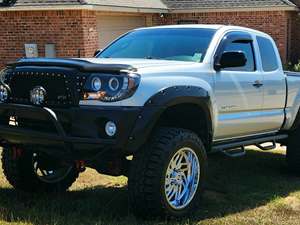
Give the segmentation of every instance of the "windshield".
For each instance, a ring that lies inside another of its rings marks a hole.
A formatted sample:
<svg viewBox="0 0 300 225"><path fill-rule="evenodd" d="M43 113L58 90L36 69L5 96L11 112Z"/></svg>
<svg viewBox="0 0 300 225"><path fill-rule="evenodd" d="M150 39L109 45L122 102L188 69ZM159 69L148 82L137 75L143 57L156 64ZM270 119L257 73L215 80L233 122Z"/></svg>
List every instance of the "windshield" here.
<svg viewBox="0 0 300 225"><path fill-rule="evenodd" d="M202 62L205 56L208 47L216 31L213 29L185 28L160 28L156 29L147 29L137 30L129 33L114 42L96 57L103 58L126 58L149 59L153 59L174 60L181 61Z"/></svg>

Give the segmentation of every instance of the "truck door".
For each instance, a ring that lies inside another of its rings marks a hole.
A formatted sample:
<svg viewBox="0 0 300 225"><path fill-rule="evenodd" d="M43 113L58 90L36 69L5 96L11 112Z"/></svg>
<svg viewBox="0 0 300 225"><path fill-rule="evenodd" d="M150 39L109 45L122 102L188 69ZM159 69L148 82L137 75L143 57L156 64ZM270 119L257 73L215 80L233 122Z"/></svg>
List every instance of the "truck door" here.
<svg viewBox="0 0 300 225"><path fill-rule="evenodd" d="M224 36L216 52L215 61L223 52L230 51L240 51L244 53L247 59L246 65L242 67L226 68L215 72L215 95L218 113L215 130L214 140L220 140L235 137L239 137L263 133L265 129L260 125L263 121L260 115L261 113L263 102L263 93L264 87L262 86L263 74L257 70L257 57L252 36L245 32L230 32Z"/></svg>
<svg viewBox="0 0 300 225"><path fill-rule="evenodd" d="M262 115L265 119L261 125L264 129L272 131L276 131L280 129L283 123L284 119L284 111L286 99L286 85L285 76L282 69L279 54L276 46L274 42L270 38L266 37L257 36L257 41L261 58L261 69L263 73L263 85L264 99L263 106Z"/></svg>

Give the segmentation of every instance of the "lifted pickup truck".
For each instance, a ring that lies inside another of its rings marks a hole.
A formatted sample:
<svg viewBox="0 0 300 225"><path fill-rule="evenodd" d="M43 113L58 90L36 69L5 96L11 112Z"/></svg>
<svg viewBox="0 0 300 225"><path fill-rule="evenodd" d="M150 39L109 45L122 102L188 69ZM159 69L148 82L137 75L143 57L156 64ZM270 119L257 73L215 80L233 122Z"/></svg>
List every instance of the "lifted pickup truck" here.
<svg viewBox="0 0 300 225"><path fill-rule="evenodd" d="M11 184L17 189L32 192L44 191L49 192L66 190L86 167L94 168L101 173L112 175L125 175L129 177L129 197L134 213L140 216L155 216L159 215L178 216L186 215L201 202L200 197L204 189L205 176L207 172L207 153L219 151L231 156L239 156L245 153L244 146L255 145L264 150L274 149L277 143L287 146L287 164L291 171L300 173L300 116L299 112L300 100L300 73L284 73L278 51L274 42L270 36L261 32L241 27L214 25L185 25L144 28L131 31L115 41L93 58L85 59L23 59L8 65L1 75L0 96L0 143L3 148L2 159L4 173Z"/></svg>

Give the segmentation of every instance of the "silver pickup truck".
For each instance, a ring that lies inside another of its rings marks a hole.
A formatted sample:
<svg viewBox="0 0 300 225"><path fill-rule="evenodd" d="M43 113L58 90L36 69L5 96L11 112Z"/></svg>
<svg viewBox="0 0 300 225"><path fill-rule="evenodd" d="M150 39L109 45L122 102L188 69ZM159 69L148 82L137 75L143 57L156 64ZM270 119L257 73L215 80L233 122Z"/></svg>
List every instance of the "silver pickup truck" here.
<svg viewBox="0 0 300 225"><path fill-rule="evenodd" d="M254 30L241 27L214 25L183 25L146 28L134 30L122 36L92 58L82 59L22 59L8 65L1 75L0 94L0 144L3 148L2 165L8 181L17 189L32 192L49 192L66 190L86 167L91 167L104 174L128 176L129 199L134 213L139 216L182 216L191 212L201 202L200 197L204 189L205 177L207 173L207 153L222 152L229 156L235 157L245 154L244 146L255 145L263 150L275 149L277 143L287 146L287 165L291 172L300 173L300 116L299 112L300 100L300 74L290 72L284 73L277 48L272 38L267 34Z"/></svg>

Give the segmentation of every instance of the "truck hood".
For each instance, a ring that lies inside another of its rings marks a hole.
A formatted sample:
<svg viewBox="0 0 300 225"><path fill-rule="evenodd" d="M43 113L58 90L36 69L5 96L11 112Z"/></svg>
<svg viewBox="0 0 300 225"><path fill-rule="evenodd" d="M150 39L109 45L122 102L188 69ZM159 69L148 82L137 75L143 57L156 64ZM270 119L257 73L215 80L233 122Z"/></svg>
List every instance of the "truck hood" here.
<svg viewBox="0 0 300 225"><path fill-rule="evenodd" d="M76 68L82 71L91 72L115 72L125 70L129 70L134 71L144 68L165 67L169 67L173 68L177 66L184 66L196 64L200 64L193 62L175 61L165 60L140 59L120 59L122 58L114 59L84 58L65 59L59 58L31 58L27 59L21 59L16 62L14 62L7 65L12 67L27 66L54 66L69 67Z"/></svg>
<svg viewBox="0 0 300 225"><path fill-rule="evenodd" d="M195 62L174 61L169 60L165 60L145 59L131 59L125 58L127 59L121 58L88 58L83 60L97 64L120 64L129 65L137 69L153 67L172 66L172 67L176 66L185 65L195 64Z"/></svg>

